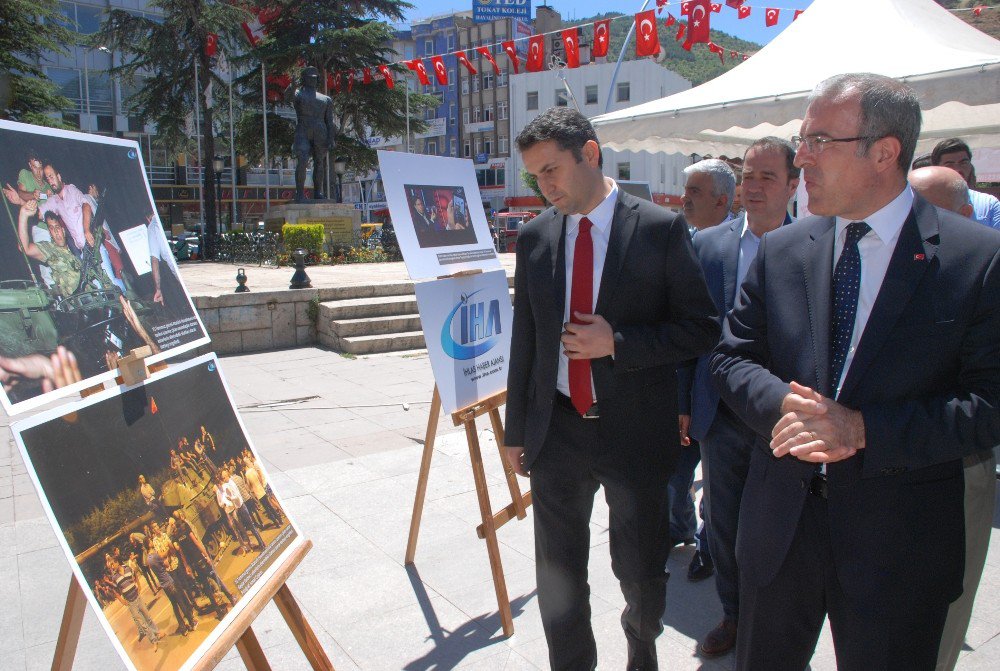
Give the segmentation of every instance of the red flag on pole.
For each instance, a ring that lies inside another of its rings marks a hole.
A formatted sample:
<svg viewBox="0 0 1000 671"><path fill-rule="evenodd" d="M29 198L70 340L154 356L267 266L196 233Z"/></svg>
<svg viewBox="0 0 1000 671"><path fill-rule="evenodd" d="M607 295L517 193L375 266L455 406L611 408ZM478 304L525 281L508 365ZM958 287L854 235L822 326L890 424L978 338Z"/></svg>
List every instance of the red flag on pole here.
<svg viewBox="0 0 1000 671"><path fill-rule="evenodd" d="M516 50L514 41L506 41L502 43L502 47L507 54L511 62L515 74L519 74L520 62Z"/></svg>
<svg viewBox="0 0 1000 671"><path fill-rule="evenodd" d="M213 57L216 55L218 46L218 36L214 33L208 33L206 37L205 46L205 55L208 57Z"/></svg>
<svg viewBox="0 0 1000 671"><path fill-rule="evenodd" d="M654 10L647 10L647 11L636 14L634 18L636 29L636 53L637 57L654 56L658 54L660 50L657 32Z"/></svg>
<svg viewBox="0 0 1000 671"><path fill-rule="evenodd" d="M544 35L534 35L529 38L528 45L528 55L526 61L526 70L530 72L536 72L544 70Z"/></svg>
<svg viewBox="0 0 1000 671"><path fill-rule="evenodd" d="M404 61L405 66L417 74L419 80L422 85L430 85L430 81L428 77L424 63L421 59L417 58L408 61Z"/></svg>
<svg viewBox="0 0 1000 671"><path fill-rule="evenodd" d="M592 50L593 57L606 57L609 49L609 31L610 19L600 20L594 23L594 38Z"/></svg>
<svg viewBox="0 0 1000 671"><path fill-rule="evenodd" d="M670 27L674 25L676 23L676 19L672 14L668 13L668 17L665 21L665 25L666 27Z"/></svg>
<svg viewBox="0 0 1000 671"><path fill-rule="evenodd" d="M742 5L738 8L738 19L742 20L750 16L752 8L750 6Z"/></svg>
<svg viewBox="0 0 1000 671"><path fill-rule="evenodd" d="M678 23L678 30L675 37L675 41L680 41L684 36L686 28L686 24L682 23Z"/></svg>
<svg viewBox="0 0 1000 671"><path fill-rule="evenodd" d="M732 8L738 9L742 5L745 0L726 0L726 5Z"/></svg>
<svg viewBox="0 0 1000 671"><path fill-rule="evenodd" d="M688 32L687 43L691 44L696 43L710 43L710 4L709 0L691 0L690 13L688 23Z"/></svg>
<svg viewBox="0 0 1000 671"><path fill-rule="evenodd" d="M711 2L710 7L711 12L716 13L720 13L722 5L719 3L712 3Z"/></svg>
<svg viewBox="0 0 1000 671"><path fill-rule="evenodd" d="M771 27L775 26L778 22L779 17L780 13L780 9L776 8L767 8L766 13L766 18L765 22L766 26Z"/></svg>
<svg viewBox="0 0 1000 671"><path fill-rule="evenodd" d="M688 1L683 1L680 6L680 16L688 16L690 12L692 2Z"/></svg>
<svg viewBox="0 0 1000 671"><path fill-rule="evenodd" d="M496 74L499 75L500 71L499 67L494 57L487 46L481 46L476 48L477 53L483 56L492 66ZM517 68L515 66L515 73L517 72ZM503 47L506 51L506 46ZM516 58L516 51L515 56Z"/></svg>
<svg viewBox="0 0 1000 671"><path fill-rule="evenodd" d="M458 61L462 65L468 70L471 75L477 75L477 70L472 64L469 60L464 50L461 50L455 53Z"/></svg>
<svg viewBox="0 0 1000 671"><path fill-rule="evenodd" d="M394 89L394 82L391 71L388 66L383 64L378 66L377 65L378 69L383 76L385 80L386 86L390 89Z"/></svg>
<svg viewBox="0 0 1000 671"><path fill-rule="evenodd" d="M566 64L568 68L576 68L580 66L578 29L574 27L563 30L561 34L564 46Z"/></svg>
<svg viewBox="0 0 1000 671"><path fill-rule="evenodd" d="M724 56L724 49L720 46L716 45L709 41L708 46L710 52L715 53L719 56L721 62L725 65Z"/></svg>
<svg viewBox="0 0 1000 671"><path fill-rule="evenodd" d="M448 82L447 70L442 56L432 56L431 60L437 82L442 86L446 86Z"/></svg>
<svg viewBox="0 0 1000 671"><path fill-rule="evenodd" d="M731 50L730 53L730 58L732 59L736 59L738 55L738 52L734 50Z"/></svg>

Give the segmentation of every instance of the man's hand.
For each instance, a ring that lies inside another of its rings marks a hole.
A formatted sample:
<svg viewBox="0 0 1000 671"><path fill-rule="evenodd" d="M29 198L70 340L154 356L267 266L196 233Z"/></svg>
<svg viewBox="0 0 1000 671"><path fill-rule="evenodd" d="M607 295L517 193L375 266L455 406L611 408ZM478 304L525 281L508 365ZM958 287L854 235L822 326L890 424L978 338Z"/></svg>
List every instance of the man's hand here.
<svg viewBox="0 0 1000 671"><path fill-rule="evenodd" d="M83 379L77 360L73 353L60 345L54 354L50 355L50 361L52 372L51 380L43 380L43 389L46 393L57 388L61 388L80 381Z"/></svg>
<svg viewBox="0 0 1000 671"><path fill-rule="evenodd" d="M529 473L524 462L524 447L517 447L505 446L505 456L513 471L518 475L524 477L528 477Z"/></svg>
<svg viewBox="0 0 1000 671"><path fill-rule="evenodd" d="M572 317L580 323L566 322L561 338L565 353L569 359L593 359L614 355L614 336L611 326L604 318L599 315L574 312Z"/></svg>
<svg viewBox="0 0 1000 671"><path fill-rule="evenodd" d="M781 406L783 415L772 430L772 440L770 444L774 456L779 457L789 454L804 461L819 463L830 463L849 458L865 447L865 433L863 415L823 396L814 390L793 381L790 385L790 392L784 399Z"/></svg>
<svg viewBox="0 0 1000 671"><path fill-rule="evenodd" d="M680 444L683 446L689 446L691 442L689 435L689 431L691 419L690 415L682 414L678 416L679 424L679 432Z"/></svg>
<svg viewBox="0 0 1000 671"><path fill-rule="evenodd" d="M11 204L18 206L23 205L24 201L20 197L16 189L9 184L3 184L2 192Z"/></svg>

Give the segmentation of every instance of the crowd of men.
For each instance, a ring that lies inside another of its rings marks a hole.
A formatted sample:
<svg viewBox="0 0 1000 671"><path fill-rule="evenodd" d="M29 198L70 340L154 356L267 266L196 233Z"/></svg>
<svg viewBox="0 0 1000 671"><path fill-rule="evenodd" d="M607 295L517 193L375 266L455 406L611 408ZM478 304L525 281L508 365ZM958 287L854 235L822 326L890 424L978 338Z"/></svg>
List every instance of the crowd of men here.
<svg viewBox="0 0 1000 671"><path fill-rule="evenodd" d="M1000 231L998 199L976 191L970 148L958 138L939 142L923 167L913 161L922 118L914 91L891 78L852 73L828 79L812 91L799 135L789 140L765 136L752 144L737 165L710 158L687 167L682 217L630 196L603 174L599 140L584 116L558 107L531 121L515 141L526 166L553 207L523 226L518 243L505 446L511 468L532 481L539 605L553 669L585 670L597 668L587 580L590 514L596 489L603 485L610 512L610 552L626 603L621 619L628 648L628 670L657 669L655 639L662 632L667 557L673 545L697 543L686 577L693 582L714 576L724 618L699 644L699 655L711 658L736 649L736 669L800 671L808 667L825 618L830 619L838 669L953 669L962 646L988 545L996 488L994 448L1000 444ZM703 478L701 526L697 525L692 484L700 460ZM793 221L791 201L803 181L809 210Z"/></svg>
<svg viewBox="0 0 1000 671"><path fill-rule="evenodd" d="M138 641L148 640L155 652L168 624L150 614L148 599L162 592L171 606L176 635L186 636L197 628L202 612L213 612L220 621L236 602L238 590L228 585L215 569L230 541L238 545L235 555L259 553L267 546L260 533L266 528L278 529L284 522L284 517L260 463L248 448L232 459L220 461L213 435L203 425L193 442L182 436L169 456L170 479L174 494L169 505L142 473L138 476L139 494L149 513L140 531L132 532L125 543L109 547L105 555L104 573L94 580L94 592L105 605L116 601L127 608L138 633ZM204 544L202 528L223 536L218 556L213 556ZM210 500L217 508L214 515L191 503L202 491L211 492ZM191 514L199 517L192 524Z"/></svg>

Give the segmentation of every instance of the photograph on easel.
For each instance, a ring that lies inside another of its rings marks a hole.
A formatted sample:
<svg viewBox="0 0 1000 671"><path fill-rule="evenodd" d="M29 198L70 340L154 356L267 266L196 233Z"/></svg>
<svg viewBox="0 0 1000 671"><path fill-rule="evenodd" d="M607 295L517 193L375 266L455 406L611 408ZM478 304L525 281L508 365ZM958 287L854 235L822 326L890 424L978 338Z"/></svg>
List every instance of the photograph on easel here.
<svg viewBox="0 0 1000 671"><path fill-rule="evenodd" d="M252 447L213 355L206 355L157 373L141 384L108 390L16 423L11 427L30 476L80 585L126 665L136 670L191 668L288 555L304 540L269 483L268 472Z"/></svg>
<svg viewBox="0 0 1000 671"><path fill-rule="evenodd" d="M157 216L137 143L133 141L0 121L0 269L0 401L9 414L40 406L52 398L112 378L116 360L134 348L148 345L152 351L149 364L208 342L208 336L181 281L176 263Z"/></svg>
<svg viewBox="0 0 1000 671"><path fill-rule="evenodd" d="M418 243L421 248L449 246L476 243L476 235L469 219L468 204L463 187L453 187L406 185L404 187L411 214Z"/></svg>

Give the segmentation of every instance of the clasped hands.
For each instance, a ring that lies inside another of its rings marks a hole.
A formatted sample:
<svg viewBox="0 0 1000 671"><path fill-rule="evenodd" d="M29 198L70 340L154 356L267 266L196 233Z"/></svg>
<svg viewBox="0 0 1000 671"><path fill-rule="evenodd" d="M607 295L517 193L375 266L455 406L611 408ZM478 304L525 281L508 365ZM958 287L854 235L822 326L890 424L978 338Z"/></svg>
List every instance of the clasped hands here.
<svg viewBox="0 0 1000 671"><path fill-rule="evenodd" d="M860 411L850 409L808 387L793 381L789 384L791 392L784 397L781 406L782 417L773 428L770 446L775 457L790 455L804 461L818 463L831 463L849 458L865 447L865 430L863 417Z"/></svg>
<svg viewBox="0 0 1000 671"><path fill-rule="evenodd" d="M593 359L614 355L614 334L610 325L602 316L594 314L587 314L574 311L573 316L576 322L566 322L561 337L565 355L570 359Z"/></svg>

